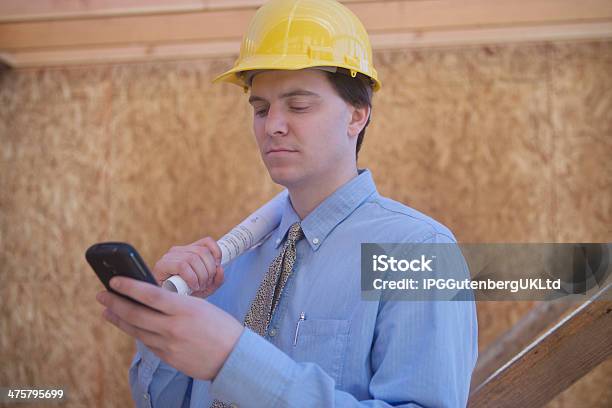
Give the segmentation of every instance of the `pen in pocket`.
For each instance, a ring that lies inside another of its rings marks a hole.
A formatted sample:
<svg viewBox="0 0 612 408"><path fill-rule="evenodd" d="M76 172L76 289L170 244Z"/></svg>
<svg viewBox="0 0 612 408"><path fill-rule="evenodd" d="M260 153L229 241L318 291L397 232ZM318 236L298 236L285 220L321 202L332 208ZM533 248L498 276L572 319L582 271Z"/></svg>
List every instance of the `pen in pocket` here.
<svg viewBox="0 0 612 408"><path fill-rule="evenodd" d="M296 346L297 345L297 341L300 325L304 320L306 320L305 312L301 312L300 315L299 319L296 325L296 327L294 339L293 346Z"/></svg>

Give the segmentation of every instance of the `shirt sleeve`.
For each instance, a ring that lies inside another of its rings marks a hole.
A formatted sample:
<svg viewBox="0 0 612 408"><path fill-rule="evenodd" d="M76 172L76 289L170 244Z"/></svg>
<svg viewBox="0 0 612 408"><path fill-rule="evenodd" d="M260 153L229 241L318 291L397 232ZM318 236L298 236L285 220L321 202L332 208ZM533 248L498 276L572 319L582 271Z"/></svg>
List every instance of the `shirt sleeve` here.
<svg viewBox="0 0 612 408"><path fill-rule="evenodd" d="M280 407L453 407L466 407L471 376L477 357L477 325L475 305L473 301L387 301L380 304L371 352L373 374L369 386L371 399L359 401L349 393L336 389L334 380L315 363L298 363L268 341L247 328L243 332L236 345L211 385L210 392L217 399L245 408L255 406ZM427 242L439 241L434 239Z"/></svg>
<svg viewBox="0 0 612 408"><path fill-rule="evenodd" d="M188 407L190 402L191 391L193 383L193 379L189 377L165 363L160 359L140 341L136 340L137 350L130 367L129 372L129 380L132 396L136 407L141 408L168 407Z"/></svg>

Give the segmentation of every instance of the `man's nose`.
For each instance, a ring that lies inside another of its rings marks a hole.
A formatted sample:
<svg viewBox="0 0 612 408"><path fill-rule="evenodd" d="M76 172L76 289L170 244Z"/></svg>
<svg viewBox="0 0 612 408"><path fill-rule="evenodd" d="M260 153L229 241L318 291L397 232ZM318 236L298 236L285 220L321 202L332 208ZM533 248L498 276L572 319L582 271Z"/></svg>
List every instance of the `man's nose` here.
<svg viewBox="0 0 612 408"><path fill-rule="evenodd" d="M266 118L265 125L265 131L268 136L279 136L286 135L288 131L288 126L287 121L282 109L271 106L268 111Z"/></svg>

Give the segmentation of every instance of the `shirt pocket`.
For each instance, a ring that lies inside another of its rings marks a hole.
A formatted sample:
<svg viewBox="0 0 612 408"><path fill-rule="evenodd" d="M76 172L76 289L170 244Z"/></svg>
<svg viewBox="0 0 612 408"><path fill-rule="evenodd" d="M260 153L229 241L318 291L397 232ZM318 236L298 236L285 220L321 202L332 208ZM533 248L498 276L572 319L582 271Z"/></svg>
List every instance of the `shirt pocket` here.
<svg viewBox="0 0 612 408"><path fill-rule="evenodd" d="M296 362L312 362L317 364L329 375L335 380L337 388L341 383L343 366L348 342L349 330L349 320L307 319L299 322L299 329L296 321L296 329L295 342L293 348L293 357Z"/></svg>

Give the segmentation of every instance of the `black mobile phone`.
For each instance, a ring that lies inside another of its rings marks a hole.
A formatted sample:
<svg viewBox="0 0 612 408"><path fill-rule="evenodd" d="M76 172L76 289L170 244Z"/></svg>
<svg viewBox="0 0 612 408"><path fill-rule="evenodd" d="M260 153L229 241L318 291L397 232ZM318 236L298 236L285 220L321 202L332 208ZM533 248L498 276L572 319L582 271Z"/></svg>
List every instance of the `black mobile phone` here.
<svg viewBox="0 0 612 408"><path fill-rule="evenodd" d="M159 286L143 260L134 247L127 243L121 242L101 242L93 245L87 249L85 256L90 265L107 290L137 303L143 304L135 300L119 293L112 289L109 284L110 279L114 276L124 276L153 284Z"/></svg>

